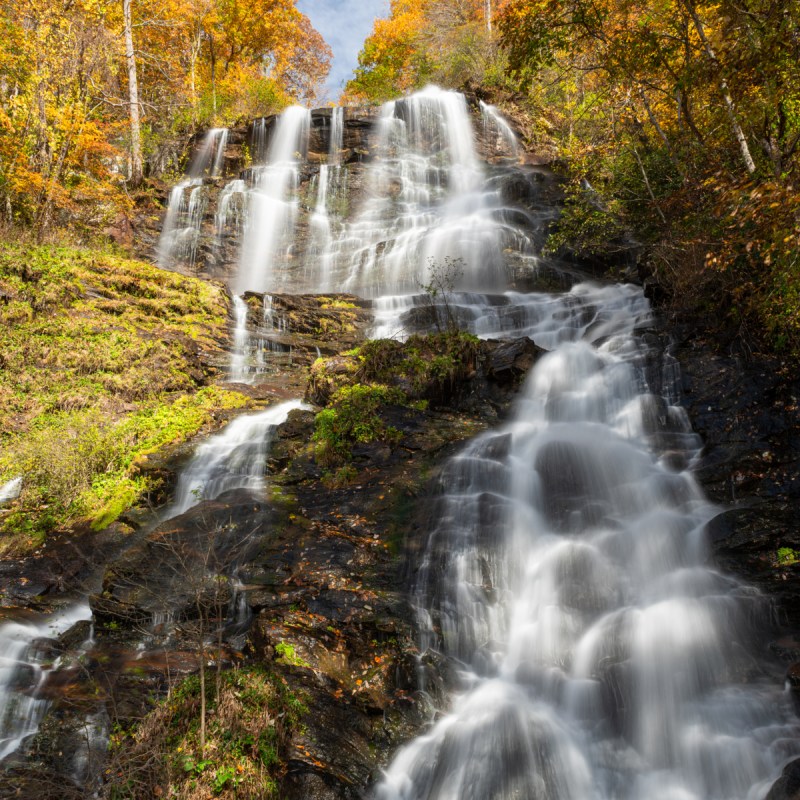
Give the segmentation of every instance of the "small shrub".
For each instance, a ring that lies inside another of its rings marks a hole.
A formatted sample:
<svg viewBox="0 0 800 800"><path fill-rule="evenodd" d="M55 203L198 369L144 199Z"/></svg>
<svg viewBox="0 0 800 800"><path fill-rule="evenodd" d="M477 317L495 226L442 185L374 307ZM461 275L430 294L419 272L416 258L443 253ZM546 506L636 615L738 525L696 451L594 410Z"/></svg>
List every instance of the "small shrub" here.
<svg viewBox="0 0 800 800"><path fill-rule="evenodd" d="M382 385L362 384L357 383L337 390L331 399L331 405L317 414L313 439L315 443L315 458L321 465L331 466L351 460L353 444L367 443L382 439L392 439L396 432L385 425L377 412L383 406L392 404L399 405L405 403L405 395L399 390Z"/></svg>
<svg viewBox="0 0 800 800"><path fill-rule="evenodd" d="M220 691L217 697L214 680L208 683L208 720L205 750L201 753L199 734L200 682L197 675L185 679L143 719L128 731L116 725L110 740L110 763L107 794L116 800L150 800L154 797L168 797L178 800L218 797L234 800L273 800L278 797L278 785L284 769L283 753L291 731L299 726L308 709L301 698L290 691L280 677L261 667L252 666L245 669L223 671L220 676Z"/></svg>

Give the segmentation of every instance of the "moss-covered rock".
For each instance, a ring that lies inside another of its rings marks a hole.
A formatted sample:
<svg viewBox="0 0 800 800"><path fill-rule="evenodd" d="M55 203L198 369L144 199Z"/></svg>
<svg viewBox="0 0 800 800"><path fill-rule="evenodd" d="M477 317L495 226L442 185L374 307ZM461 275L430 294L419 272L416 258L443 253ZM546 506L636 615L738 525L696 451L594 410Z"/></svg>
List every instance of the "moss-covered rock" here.
<svg viewBox="0 0 800 800"><path fill-rule="evenodd" d="M478 408L484 403L491 407L500 397L493 397L493 391L503 384L516 385L532 364L538 349L529 339L506 342L485 342L463 331L411 336L406 342L387 339L369 341L359 347L329 359L319 359L312 365L306 398L325 408L317 414L314 438L316 462L325 467L341 467L330 481L341 484L340 469L352 459L354 446L376 442L397 443L396 430L386 415L393 406L420 411L426 408L458 408L466 404Z"/></svg>
<svg viewBox="0 0 800 800"><path fill-rule="evenodd" d="M407 403L426 399L434 405L447 405L463 387L464 382L475 375L481 353L481 341L475 337L463 332L414 335L405 342L390 339L370 340L361 346L334 358L318 360L312 367L306 398L319 405L327 405L339 389L359 383L385 386L401 392Z"/></svg>
<svg viewBox="0 0 800 800"><path fill-rule="evenodd" d="M161 447L190 438L210 424L219 413L248 405L248 397L215 387L203 387L213 373L208 365L227 337L228 301L224 288L103 252L68 248L0 246L0 485L22 476L22 495L0 511L0 552L24 551L39 544L47 532L84 521L97 528L110 524L119 514L155 489L153 477L138 473L139 460Z"/></svg>

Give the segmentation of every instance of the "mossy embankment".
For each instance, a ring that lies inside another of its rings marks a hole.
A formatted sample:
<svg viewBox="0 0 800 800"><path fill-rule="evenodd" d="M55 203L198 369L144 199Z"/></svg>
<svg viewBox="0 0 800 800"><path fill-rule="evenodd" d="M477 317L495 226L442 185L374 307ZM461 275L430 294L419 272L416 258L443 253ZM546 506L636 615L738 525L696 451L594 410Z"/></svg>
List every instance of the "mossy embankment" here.
<svg viewBox="0 0 800 800"><path fill-rule="evenodd" d="M389 339L371 340L334 358L319 359L312 365L306 398L318 405L326 406L316 417L314 437L316 462L325 467L339 470L327 479L335 484L356 476L352 464L354 447L378 441L391 445L399 442L400 432L381 417L381 410L392 406L423 411L430 406L446 406L458 400L477 370L482 348L480 340L467 333L455 331L436 334L411 336L405 343Z"/></svg>
<svg viewBox="0 0 800 800"><path fill-rule="evenodd" d="M218 413L248 405L245 395L208 385L214 373L211 363L227 338L228 302L224 287L175 274L107 252L72 248L7 245L0 248L0 485L22 476L22 494L0 512L0 554L21 553L38 545L49 532L84 522L96 528L110 524L121 512L157 489L157 479L138 473L137 460L165 445L188 439L210 424Z"/></svg>

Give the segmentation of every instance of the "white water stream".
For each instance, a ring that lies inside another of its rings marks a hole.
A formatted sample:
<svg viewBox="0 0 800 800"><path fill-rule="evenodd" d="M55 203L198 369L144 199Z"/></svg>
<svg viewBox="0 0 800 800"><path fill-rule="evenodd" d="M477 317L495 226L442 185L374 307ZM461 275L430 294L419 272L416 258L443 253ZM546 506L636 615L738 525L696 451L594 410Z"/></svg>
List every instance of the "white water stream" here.
<svg viewBox="0 0 800 800"><path fill-rule="evenodd" d="M328 163L318 173L306 252L294 241L303 153L308 140L308 113L289 108L270 132L256 125L254 151L267 154L243 203L247 210L236 292L345 289L375 298L375 334L401 337L452 322L483 337L528 337L551 352L536 364L508 424L473 441L445 467L440 515L433 522L414 588L422 652L437 651L457 667L458 685L429 731L401 750L376 792L380 800L761 800L787 760L799 753L800 731L782 686L757 659L767 608L759 593L711 567L704 528L718 511L704 498L690 471L701 447L680 405L675 362L651 346L643 331L653 324L648 303L635 285L604 286L567 280L565 291L525 293L508 289L511 274L537 275L541 224L556 213L536 202L535 176L518 163L519 148L510 127L492 106L481 107L481 122L495 165L483 165L477 155L473 122L463 96L431 88L383 107L365 176L366 199L353 214L337 218L331 194L347 183L347 167L337 161L333 133ZM188 472L175 508L184 508L200 486L222 492L229 484L214 477L218 454L247 485L249 464L264 458L254 444L268 427L240 431L230 426ZM435 308L421 286L438 279Z"/></svg>
<svg viewBox="0 0 800 800"><path fill-rule="evenodd" d="M78 604L41 619L0 623L0 761L16 751L27 737L35 733L50 704L48 699L41 692L49 673L59 668L60 660L48 661L49 647L59 637L80 621L92 619L88 604Z"/></svg>
<svg viewBox="0 0 800 800"><path fill-rule="evenodd" d="M164 519L168 519L183 513L201 501L214 499L224 492L240 488L257 491L263 488L266 462L272 437L278 426L285 422L291 410L307 407L299 400L292 400L272 406L261 412L236 418L220 432L198 446L192 459L180 474L173 504L165 513Z"/></svg>
<svg viewBox="0 0 800 800"><path fill-rule="evenodd" d="M194 264L208 200L207 191L204 185L205 178L219 178L224 168L224 157L228 139L228 129L219 128L208 130L195 153L184 178L171 191L157 251L157 261L163 267L168 267L177 261Z"/></svg>

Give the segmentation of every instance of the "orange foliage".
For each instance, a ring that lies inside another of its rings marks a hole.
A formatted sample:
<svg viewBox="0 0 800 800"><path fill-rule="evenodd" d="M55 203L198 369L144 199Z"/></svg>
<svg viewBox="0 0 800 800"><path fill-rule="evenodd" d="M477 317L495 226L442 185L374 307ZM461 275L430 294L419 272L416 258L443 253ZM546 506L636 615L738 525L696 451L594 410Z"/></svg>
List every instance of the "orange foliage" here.
<svg viewBox="0 0 800 800"><path fill-rule="evenodd" d="M6 221L34 226L41 235L55 223L69 223L72 230L89 236L92 228L119 213L130 205L124 186L127 166L129 97L124 47L122 5L118 0L5 0L0 7L0 212ZM158 153L170 136L182 139L197 126L230 123L240 118L270 113L290 102L310 102L327 74L331 50L290 0L132 0L133 27L145 153ZM91 197L101 205L89 209Z"/></svg>

